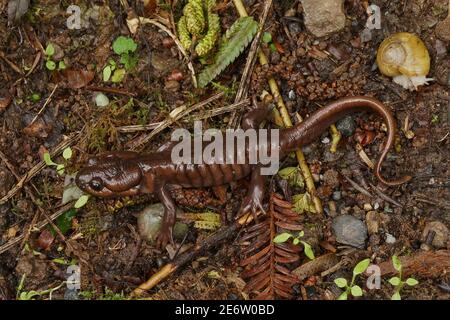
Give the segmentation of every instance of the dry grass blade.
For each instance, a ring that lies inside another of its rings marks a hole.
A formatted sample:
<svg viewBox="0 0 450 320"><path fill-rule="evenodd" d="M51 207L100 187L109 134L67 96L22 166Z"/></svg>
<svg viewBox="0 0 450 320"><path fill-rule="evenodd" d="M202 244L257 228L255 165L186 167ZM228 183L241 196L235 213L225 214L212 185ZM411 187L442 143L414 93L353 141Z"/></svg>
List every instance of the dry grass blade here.
<svg viewBox="0 0 450 320"><path fill-rule="evenodd" d="M242 278L246 279L247 283L245 290L250 293L252 297L258 300L263 299L270 299L281 298L288 299L292 298L292 285L296 283L298 279L288 268L286 265L298 261L301 247L288 243L274 243L273 240L280 230L287 230L292 231L301 230L298 215L292 211L292 204L281 199L278 195L272 194L270 198L270 205L268 213L264 220L246 229L240 240L246 243L242 251L244 258L240 264L245 268L241 274Z"/></svg>

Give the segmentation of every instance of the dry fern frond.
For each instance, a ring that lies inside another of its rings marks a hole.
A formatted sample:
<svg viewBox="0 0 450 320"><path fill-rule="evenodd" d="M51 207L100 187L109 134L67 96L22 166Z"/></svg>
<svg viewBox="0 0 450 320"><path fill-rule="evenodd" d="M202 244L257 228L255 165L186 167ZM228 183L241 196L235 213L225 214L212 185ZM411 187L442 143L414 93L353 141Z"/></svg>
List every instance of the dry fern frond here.
<svg viewBox="0 0 450 320"><path fill-rule="evenodd" d="M251 243L244 248L242 253L245 258L240 263L244 270L240 276L248 282L244 290L248 292L257 300L273 299L277 298L292 299L292 285L298 282L298 278L285 265L299 261L299 252L303 249L291 243L274 243L273 240L278 233L279 229L291 231L301 230L299 215L292 211L292 204L283 200L277 194L272 194L270 198L270 206L266 217L261 221L245 230L245 233L240 240L246 243Z"/></svg>

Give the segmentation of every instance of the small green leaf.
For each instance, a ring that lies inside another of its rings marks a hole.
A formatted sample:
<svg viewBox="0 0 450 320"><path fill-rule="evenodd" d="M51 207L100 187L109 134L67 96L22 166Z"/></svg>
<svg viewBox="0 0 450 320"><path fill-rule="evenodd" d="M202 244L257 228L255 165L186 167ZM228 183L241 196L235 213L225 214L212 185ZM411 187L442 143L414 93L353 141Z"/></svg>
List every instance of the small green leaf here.
<svg viewBox="0 0 450 320"><path fill-rule="evenodd" d="M392 295L391 300L401 300L401 297L399 292L396 292Z"/></svg>
<svg viewBox="0 0 450 320"><path fill-rule="evenodd" d="M115 83L119 83L124 79L126 71L124 70L126 69L116 69L111 79L112 82Z"/></svg>
<svg viewBox="0 0 450 320"><path fill-rule="evenodd" d="M56 170L59 175L63 175L64 173L65 165L63 164L57 164L56 169Z"/></svg>
<svg viewBox="0 0 450 320"><path fill-rule="evenodd" d="M293 244L296 245L297 245L301 242L300 241L298 238L294 238L293 240Z"/></svg>
<svg viewBox="0 0 450 320"><path fill-rule="evenodd" d="M107 65L109 66L106 66L103 70L103 80L104 82L108 82L111 76L112 72L111 66Z"/></svg>
<svg viewBox="0 0 450 320"><path fill-rule="evenodd" d="M351 291L352 296L357 297L359 297L363 295L362 289L357 285L353 285L355 286L352 286Z"/></svg>
<svg viewBox="0 0 450 320"><path fill-rule="evenodd" d="M71 148L70 147L66 147L68 148L64 149L63 154L63 158L67 160L69 160L72 156L73 153Z"/></svg>
<svg viewBox="0 0 450 320"><path fill-rule="evenodd" d="M263 37L263 39L262 39L264 43L268 43L272 42L272 35L268 32L264 32Z"/></svg>
<svg viewBox="0 0 450 320"><path fill-rule="evenodd" d="M61 215L61 216L56 219L56 225L60 230L62 234L66 234L72 227L72 221L75 216L76 216L77 211L73 208L67 211ZM51 230L50 230L54 236L56 233L55 231L52 227Z"/></svg>
<svg viewBox="0 0 450 320"><path fill-rule="evenodd" d="M299 232L298 237L300 238L304 236L304 231L303 230Z"/></svg>
<svg viewBox="0 0 450 320"><path fill-rule="evenodd" d="M393 255L392 258L392 262L395 269L399 272L401 271L402 267L401 262L397 255Z"/></svg>
<svg viewBox="0 0 450 320"><path fill-rule="evenodd" d="M353 274L356 275L362 274L368 267L370 263L370 259L368 258L359 262L355 267L353 271Z"/></svg>
<svg viewBox="0 0 450 320"><path fill-rule="evenodd" d="M88 202L89 198L89 196L87 195L82 195L76 202L74 206L74 208L78 209L84 206Z"/></svg>
<svg viewBox="0 0 450 320"><path fill-rule="evenodd" d="M45 162L47 166L57 166L57 164L56 163L52 161L50 154L47 152L46 151L43 155L44 162Z"/></svg>
<svg viewBox="0 0 450 320"><path fill-rule="evenodd" d="M132 39L128 37L120 36L114 41L113 45L113 49L116 54L120 55L124 53L134 52L137 48L137 44L135 43L133 39Z"/></svg>
<svg viewBox="0 0 450 320"><path fill-rule="evenodd" d="M289 233L285 232L276 236L273 240L274 243L283 243L285 242L292 237L294 237Z"/></svg>
<svg viewBox="0 0 450 320"><path fill-rule="evenodd" d="M46 63L46 66L48 70L52 71L56 69L56 65L54 61L50 60L49 59Z"/></svg>
<svg viewBox="0 0 450 320"><path fill-rule="evenodd" d="M419 281L413 278L409 278L406 281L405 280L406 284L410 286L414 286L418 284L419 282Z"/></svg>
<svg viewBox="0 0 450 320"><path fill-rule="evenodd" d="M38 93L33 93L31 97L31 100L34 102L38 102L41 98L40 94Z"/></svg>
<svg viewBox="0 0 450 320"><path fill-rule="evenodd" d="M61 70L62 70L66 69L66 65L65 65L64 61L60 61L58 65L58 69Z"/></svg>
<svg viewBox="0 0 450 320"><path fill-rule="evenodd" d="M398 277L393 277L388 280L388 281L391 285L396 286L400 285L401 281L402 280Z"/></svg>
<svg viewBox="0 0 450 320"><path fill-rule="evenodd" d="M55 51L54 46L50 43L49 43L46 48L45 53L46 56L51 57L53 54L54 56Z"/></svg>
<svg viewBox="0 0 450 320"><path fill-rule="evenodd" d="M348 295L347 292L343 292L338 298L337 300L347 300Z"/></svg>
<svg viewBox="0 0 450 320"><path fill-rule="evenodd" d="M315 258L314 253L310 245L307 243L303 241L300 242L303 244L304 248L304 252L307 257L311 260L314 260Z"/></svg>
<svg viewBox="0 0 450 320"><path fill-rule="evenodd" d="M269 45L269 49L270 48L272 52L276 52L277 50L277 48L274 43L272 43Z"/></svg>
<svg viewBox="0 0 450 320"><path fill-rule="evenodd" d="M340 288L345 288L347 285L347 280L344 278L338 278L334 280L334 283Z"/></svg>

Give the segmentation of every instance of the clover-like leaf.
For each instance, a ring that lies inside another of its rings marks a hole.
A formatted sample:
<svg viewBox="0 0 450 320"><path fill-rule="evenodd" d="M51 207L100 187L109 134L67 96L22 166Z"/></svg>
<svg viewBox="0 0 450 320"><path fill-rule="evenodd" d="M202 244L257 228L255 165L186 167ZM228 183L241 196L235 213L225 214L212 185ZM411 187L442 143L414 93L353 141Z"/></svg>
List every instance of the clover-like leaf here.
<svg viewBox="0 0 450 320"><path fill-rule="evenodd" d="M107 65L109 66L106 66L103 70L103 80L104 82L108 82L111 76L112 72L111 66Z"/></svg>
<svg viewBox="0 0 450 320"><path fill-rule="evenodd" d="M405 280L406 284L410 286L414 286L418 284L419 282L419 281L413 278L409 278L406 281Z"/></svg>
<svg viewBox="0 0 450 320"><path fill-rule="evenodd" d="M56 63L54 61L50 60L49 59L46 63L46 68L51 71L52 71L56 69Z"/></svg>
<svg viewBox="0 0 450 320"><path fill-rule="evenodd" d="M57 164L56 169L56 170L59 175L63 175L64 173L65 165L63 164Z"/></svg>
<svg viewBox="0 0 450 320"><path fill-rule="evenodd" d="M70 147L66 147L68 148L64 149L63 154L63 158L67 160L68 160L72 157L73 153L71 148Z"/></svg>
<svg viewBox="0 0 450 320"><path fill-rule="evenodd" d="M368 267L370 263L370 259L368 258L359 262L355 267L353 271L353 275L358 275L363 273Z"/></svg>
<svg viewBox="0 0 450 320"><path fill-rule="evenodd" d="M402 280L398 277L393 277L388 280L388 281L391 285L396 286L400 285L401 281Z"/></svg>
<svg viewBox="0 0 450 320"><path fill-rule="evenodd" d="M338 298L337 300L347 300L348 296L348 293L347 292L343 292Z"/></svg>
<svg viewBox="0 0 450 320"><path fill-rule="evenodd" d="M113 49L116 54L120 55L122 54L136 51L137 47L137 45L132 38L121 36L120 36L114 41L113 45Z"/></svg>
<svg viewBox="0 0 450 320"><path fill-rule="evenodd" d="M112 82L115 83L119 83L124 79L126 71L124 70L126 69L116 69L111 79Z"/></svg>
<svg viewBox="0 0 450 320"><path fill-rule="evenodd" d="M302 241L301 242L304 247L304 252L307 257L311 260L314 260L315 258L314 253L311 246L306 242Z"/></svg>
<svg viewBox="0 0 450 320"><path fill-rule="evenodd" d="M276 236L273 240L274 243L283 243L285 242L292 237L294 237L289 233L285 232Z"/></svg>
<svg viewBox="0 0 450 320"><path fill-rule="evenodd" d="M43 155L43 159L47 166L57 166L57 165L51 158L50 154L47 152L46 151Z"/></svg>
<svg viewBox="0 0 450 320"><path fill-rule="evenodd" d="M397 255L393 255L392 258L392 262L395 269L399 272L401 271L402 267L401 262Z"/></svg>
<svg viewBox="0 0 450 320"><path fill-rule="evenodd" d="M352 296L357 297L359 297L363 295L362 289L357 285L355 285L351 287L351 292Z"/></svg>
<svg viewBox="0 0 450 320"><path fill-rule="evenodd" d="M49 57L53 56L55 54L55 50L53 45L50 43L49 43L46 48L45 51L45 55Z"/></svg>
<svg viewBox="0 0 450 320"><path fill-rule="evenodd" d="M344 278L336 278L334 281L335 284L340 288L345 288L347 285L347 280Z"/></svg>
<svg viewBox="0 0 450 320"><path fill-rule="evenodd" d="M401 297L399 292L396 292L392 295L391 300L401 300Z"/></svg>
<svg viewBox="0 0 450 320"><path fill-rule="evenodd" d="M78 209L84 206L88 202L89 198L89 196L87 195L82 195L76 202L74 206L74 208Z"/></svg>

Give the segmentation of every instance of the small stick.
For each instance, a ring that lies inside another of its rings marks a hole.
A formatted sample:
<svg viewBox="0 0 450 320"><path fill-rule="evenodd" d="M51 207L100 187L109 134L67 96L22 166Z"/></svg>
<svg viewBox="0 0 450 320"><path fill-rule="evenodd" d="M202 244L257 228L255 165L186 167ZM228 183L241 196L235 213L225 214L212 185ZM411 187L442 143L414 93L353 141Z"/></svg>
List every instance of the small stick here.
<svg viewBox="0 0 450 320"><path fill-rule="evenodd" d="M31 126L42 113L43 112L50 101L55 92L58 87L56 84L48 98L46 100L44 104L37 114L35 116L31 122L30 122L29 126Z"/></svg>
<svg viewBox="0 0 450 320"><path fill-rule="evenodd" d="M253 220L253 215L249 213L229 225L223 227L191 250L179 255L176 259L164 266L157 272L150 277L147 281L143 283L131 293L131 297L138 297L147 291L153 288L163 280L171 275L181 267L205 251L215 246L220 242L225 240L232 236L236 231Z"/></svg>
<svg viewBox="0 0 450 320"><path fill-rule="evenodd" d="M13 239L4 244L4 245L0 246L0 254L1 254L7 251L23 240L25 236L25 234L21 234ZM53 221L63 214L68 210L73 207L73 203L71 202L72 203L68 203L59 209L48 218ZM45 220L41 222L36 226L39 230L40 229L47 225L48 221Z"/></svg>
<svg viewBox="0 0 450 320"><path fill-rule="evenodd" d="M127 143L127 147L131 150L135 150L149 141L157 134L174 123L188 114L222 97L225 94L222 92L220 92L199 103L193 105L188 107L186 106L181 106L177 108L170 113L169 118L161 123L161 125L157 126L150 134L143 136L138 137L138 138Z"/></svg>

